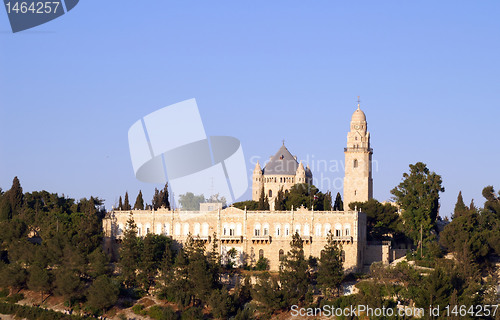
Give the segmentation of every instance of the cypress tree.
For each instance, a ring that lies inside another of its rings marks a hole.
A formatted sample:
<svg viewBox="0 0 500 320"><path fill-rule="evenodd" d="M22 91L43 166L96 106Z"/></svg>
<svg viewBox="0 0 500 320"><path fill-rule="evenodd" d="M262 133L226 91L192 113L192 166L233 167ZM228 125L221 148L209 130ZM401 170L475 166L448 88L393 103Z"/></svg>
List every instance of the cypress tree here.
<svg viewBox="0 0 500 320"><path fill-rule="evenodd" d="M157 188L155 188L155 190L152 202L153 209L156 210L161 207L160 201L161 203L159 192Z"/></svg>
<svg viewBox="0 0 500 320"><path fill-rule="evenodd" d="M123 207L123 210L131 210L131 208L129 200L128 192L126 192L125 195Z"/></svg>
<svg viewBox="0 0 500 320"><path fill-rule="evenodd" d="M280 188L280 189L275 200L275 210L278 211L286 210L285 201L285 195L283 191L283 188Z"/></svg>
<svg viewBox="0 0 500 320"><path fill-rule="evenodd" d="M13 178L13 181L12 186L8 193L9 193L9 196L11 204L12 210L14 211L18 209L22 206L23 200L23 191L19 180L17 176Z"/></svg>
<svg viewBox="0 0 500 320"><path fill-rule="evenodd" d="M123 210L123 205L122 198L120 195L119 200L118 209L121 210Z"/></svg>
<svg viewBox="0 0 500 320"><path fill-rule="evenodd" d="M464 215L468 212L469 209L464 203L461 191L460 191L458 195L456 204L454 209L454 213L452 217L453 218L455 218Z"/></svg>
<svg viewBox="0 0 500 320"><path fill-rule="evenodd" d="M261 188L261 192L260 194L258 206L257 210L263 211L261 210L266 210L266 196L264 191L264 187ZM267 205L268 207L268 203L267 201Z"/></svg>
<svg viewBox="0 0 500 320"><path fill-rule="evenodd" d="M328 211L332 210L332 196L330 191L328 191L324 194L323 201L323 209L324 211Z"/></svg>
<svg viewBox="0 0 500 320"><path fill-rule="evenodd" d="M140 190L135 202L134 207L135 210L144 210L144 202L142 194L142 191Z"/></svg>
<svg viewBox="0 0 500 320"><path fill-rule="evenodd" d="M162 192L160 192L160 194L161 206L162 204L165 208L170 209L169 197L168 188L168 183L166 183Z"/></svg>
<svg viewBox="0 0 500 320"><path fill-rule="evenodd" d="M340 193L338 192L336 196L335 202L333 208L334 211L342 211L344 210L343 206L343 202Z"/></svg>

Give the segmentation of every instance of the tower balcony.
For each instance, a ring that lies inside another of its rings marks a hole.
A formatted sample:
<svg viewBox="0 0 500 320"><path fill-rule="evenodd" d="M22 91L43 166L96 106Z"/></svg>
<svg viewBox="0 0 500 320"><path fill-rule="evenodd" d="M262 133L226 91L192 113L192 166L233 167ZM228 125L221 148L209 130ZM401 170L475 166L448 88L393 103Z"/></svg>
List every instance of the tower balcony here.
<svg viewBox="0 0 500 320"><path fill-rule="evenodd" d="M366 152L373 153L373 149L371 148L357 148L349 147L345 147L344 150L344 152Z"/></svg>

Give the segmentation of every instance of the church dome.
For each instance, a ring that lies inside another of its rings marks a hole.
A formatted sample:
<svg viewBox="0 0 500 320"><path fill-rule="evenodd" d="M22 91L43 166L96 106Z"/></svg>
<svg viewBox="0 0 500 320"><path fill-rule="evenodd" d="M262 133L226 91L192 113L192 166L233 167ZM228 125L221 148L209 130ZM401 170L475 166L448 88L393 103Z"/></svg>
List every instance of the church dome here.
<svg viewBox="0 0 500 320"><path fill-rule="evenodd" d="M352 121L366 121L366 117L364 112L359 108L359 104L357 109L353 114L351 120Z"/></svg>

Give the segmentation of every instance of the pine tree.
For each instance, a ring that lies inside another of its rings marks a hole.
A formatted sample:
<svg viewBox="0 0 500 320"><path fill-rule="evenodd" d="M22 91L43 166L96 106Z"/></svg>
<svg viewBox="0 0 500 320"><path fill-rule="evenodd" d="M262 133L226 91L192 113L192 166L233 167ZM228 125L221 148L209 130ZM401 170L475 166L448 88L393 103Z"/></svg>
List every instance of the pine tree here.
<svg viewBox="0 0 500 320"><path fill-rule="evenodd" d="M123 210L123 205L122 198L120 195L119 200L118 209L121 210Z"/></svg>
<svg viewBox="0 0 500 320"><path fill-rule="evenodd" d="M140 251L139 244L137 236L137 227L134 220L132 214L127 222L126 230L125 230L122 243L120 249L120 257L119 264L121 268L122 277L124 282L126 286L130 287L134 285L136 281L136 271L138 266L139 260Z"/></svg>
<svg viewBox="0 0 500 320"><path fill-rule="evenodd" d="M435 227L439 206L439 193L446 191L442 186L442 181L441 176L429 170L423 162L418 162L414 165L410 164L410 173L403 173L403 181L391 191L395 199L402 210L402 217L404 222L403 227L406 235L416 243L420 241L421 229L425 242L431 235L431 230Z"/></svg>
<svg viewBox="0 0 500 320"><path fill-rule="evenodd" d="M105 275L101 275L94 281L88 290L87 294L87 298L89 306L94 309L98 310L102 310L104 314L106 309L114 305L118 299L119 289L109 276Z"/></svg>
<svg viewBox="0 0 500 320"><path fill-rule="evenodd" d="M29 289L36 291L40 291L41 295L41 303L43 303L44 292L49 290L50 286L50 280L49 275L47 269L40 267L37 263L30 267L30 273L28 283Z"/></svg>
<svg viewBox="0 0 500 320"><path fill-rule="evenodd" d="M140 190L135 202L134 207L135 210L144 210L144 202L142 194L142 191Z"/></svg>
<svg viewBox="0 0 500 320"><path fill-rule="evenodd" d="M464 203L461 191L460 191L458 195L456 204L454 209L454 213L452 217L453 218L455 218L464 215L468 212L469 209Z"/></svg>
<svg viewBox="0 0 500 320"><path fill-rule="evenodd" d="M123 207L123 210L131 210L131 208L129 200L128 192L126 192L125 195Z"/></svg>
<svg viewBox="0 0 500 320"><path fill-rule="evenodd" d="M335 202L333 208L334 211L342 211L344 210L343 206L343 202L340 193L338 192L336 196Z"/></svg>
<svg viewBox="0 0 500 320"><path fill-rule="evenodd" d="M287 306L295 305L304 300L309 289L309 283L310 275L308 269L308 263L305 258L303 247L303 241L297 232L295 233L290 243L291 249L287 254L282 262L280 270L280 275L281 285Z"/></svg>
<svg viewBox="0 0 500 320"><path fill-rule="evenodd" d="M321 254L317 277L317 282L326 298L331 296L331 290L335 289L339 289L343 276L343 264L341 252L341 248L336 242L332 233L329 231L327 238L327 244Z"/></svg>

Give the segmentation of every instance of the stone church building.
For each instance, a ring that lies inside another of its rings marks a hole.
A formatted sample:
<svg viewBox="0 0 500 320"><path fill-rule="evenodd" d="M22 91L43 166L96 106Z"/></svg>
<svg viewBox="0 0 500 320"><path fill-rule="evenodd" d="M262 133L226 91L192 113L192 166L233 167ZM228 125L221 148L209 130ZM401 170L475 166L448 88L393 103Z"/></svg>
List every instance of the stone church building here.
<svg viewBox="0 0 500 320"><path fill-rule="evenodd" d="M353 113L347 138L347 146L344 150L345 156L344 203L345 211L316 211L303 208L294 208L289 211L275 211L273 206L275 197L280 189L287 191L295 184L302 183L313 184L313 178L311 170L290 153L284 144L262 169L258 162L252 175L252 199L258 201L263 188L270 201L271 211L258 211L242 210L232 207L223 209L219 207L203 208L199 211L189 211L161 209L157 210L134 210L128 211L112 210L102 222L105 233L105 249L111 254L117 255L117 248L129 218L132 217L137 225L139 237L149 233L164 234L182 244L190 234L196 241L202 241L209 247L216 236L222 259L227 259L226 253L234 247L238 253L236 265L254 265L260 257L268 258L271 271L277 271L280 265L280 261L290 249L290 242L293 234L297 232L303 238L305 255L319 257L326 244L327 235L330 231L336 240L342 247L345 271L361 271L365 265L378 260L388 261L390 248L386 245L377 247L366 245L366 215L361 212L348 210L348 203L356 201L368 201L373 195L372 162L372 150L370 146L370 135L367 129L366 115L359 107Z"/></svg>

